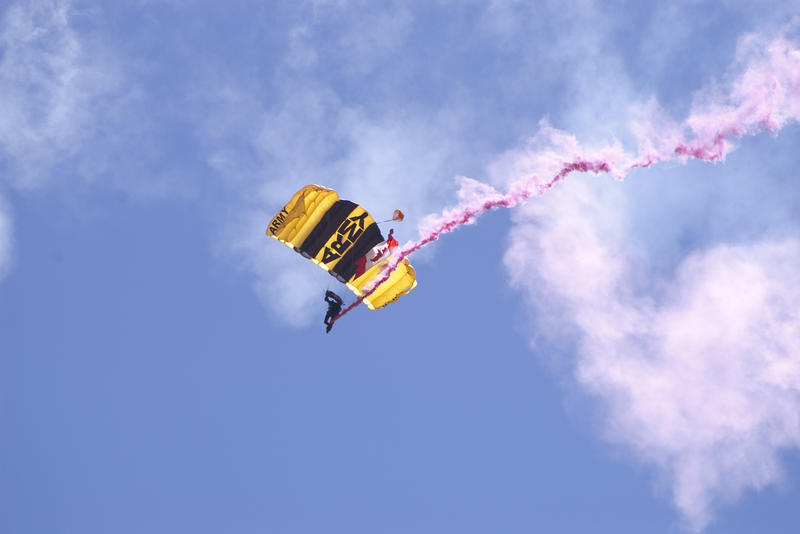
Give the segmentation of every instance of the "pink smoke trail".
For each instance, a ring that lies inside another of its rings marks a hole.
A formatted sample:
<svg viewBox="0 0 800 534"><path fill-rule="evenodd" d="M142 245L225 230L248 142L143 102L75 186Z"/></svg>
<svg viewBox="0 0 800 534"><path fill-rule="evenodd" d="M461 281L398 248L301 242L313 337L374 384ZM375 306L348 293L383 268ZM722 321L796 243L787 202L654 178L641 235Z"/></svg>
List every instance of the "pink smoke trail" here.
<svg viewBox="0 0 800 534"><path fill-rule="evenodd" d="M800 49L783 37L779 37L762 50L756 50L758 58L747 66L743 75L733 81L729 94L722 98L712 98L701 106L696 106L678 131L670 133L670 128L659 123L638 129L640 148L637 157L621 153L614 157L614 150L606 150L607 155L597 158L589 158L579 155L561 158L558 169L549 180L541 183L535 174L513 184L507 194L502 195L485 185L478 200L469 201L443 213L433 227L422 232L419 241L410 242L391 258L383 275L360 297L333 319L338 320L356 307L389 277L403 259L458 227L472 222L479 215L489 210L502 207L510 208L535 196L541 196L572 172L608 173L621 180L630 171L637 168L647 168L656 163L678 159L684 162L690 158L714 163L723 160L734 147L731 140L764 132L775 134L789 121L800 122ZM692 140L686 140L683 132L690 130L694 133ZM618 166L617 161L627 162Z"/></svg>

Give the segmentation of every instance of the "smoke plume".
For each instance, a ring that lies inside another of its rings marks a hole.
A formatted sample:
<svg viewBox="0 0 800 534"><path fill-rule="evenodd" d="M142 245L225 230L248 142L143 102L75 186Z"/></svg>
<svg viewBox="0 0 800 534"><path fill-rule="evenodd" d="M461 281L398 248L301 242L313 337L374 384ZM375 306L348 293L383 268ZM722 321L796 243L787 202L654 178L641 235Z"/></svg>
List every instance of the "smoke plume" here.
<svg viewBox="0 0 800 534"><path fill-rule="evenodd" d="M780 479L779 451L800 446L800 282L800 240L768 240L752 245L722 245L685 257L673 280L661 283L661 298L638 294L630 287L636 259L621 244L620 218L607 216L608 204L585 184L577 184L525 209L512 234L512 246L505 258L513 283L531 297L561 307L560 318L578 331L577 381L607 407L607 438L633 450L637 457L657 468L672 489L673 501L692 530L702 530L709 522L716 504ZM680 123L671 119L651 101L644 119L630 126L638 139L637 153L626 152L618 142L595 150L583 148L575 137L542 122L540 130L523 150L508 154L495 165L494 174L511 175L506 193L470 178L461 178L457 206L422 221L419 239L405 244L393 258L379 285L404 258L491 209L513 207L544 194L572 173L605 173L622 180L633 169L645 169L659 162L696 160L722 162L743 135L776 134L788 123L800 121L800 49L783 36L766 43L752 35L742 42L734 71L739 74L696 95L689 117Z"/></svg>

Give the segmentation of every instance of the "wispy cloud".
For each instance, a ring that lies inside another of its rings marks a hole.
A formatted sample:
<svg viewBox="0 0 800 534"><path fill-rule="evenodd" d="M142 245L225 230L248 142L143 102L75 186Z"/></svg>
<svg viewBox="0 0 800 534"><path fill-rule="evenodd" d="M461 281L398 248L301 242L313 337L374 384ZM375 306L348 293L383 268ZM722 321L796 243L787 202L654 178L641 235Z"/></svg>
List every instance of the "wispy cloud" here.
<svg viewBox="0 0 800 534"><path fill-rule="evenodd" d="M93 134L96 117L101 110L97 100L115 86L116 81L110 72L97 66L97 59L87 54L84 45L70 25L71 2L63 0L32 0L13 4L4 11L0 28L0 100L3 104L3 112L0 116L0 152L9 164L8 176L13 185L25 188L41 185L50 178L49 171L56 162L73 156Z"/></svg>
<svg viewBox="0 0 800 534"><path fill-rule="evenodd" d="M94 134L99 115L105 110L100 104L101 98L116 86L116 75L105 67L103 57L92 57L71 26L72 4L66 0L32 0L13 3L0 11L0 141L0 181L7 187L28 191L56 181L54 170L67 162L69 170L60 169L60 182L64 174L76 175L72 163L83 159L78 155ZM10 270L14 237L10 207L0 199L0 279Z"/></svg>
<svg viewBox="0 0 800 534"><path fill-rule="evenodd" d="M251 64L240 72L220 67L230 58L165 46L172 61L153 69L152 79L135 81L144 61L133 47L109 42L109 54L128 52L124 82L116 65L70 23L75 11L68 0L28 0L4 8L0 30L0 152L11 187L28 188L52 182L61 161L70 172L93 176L119 168L122 175L157 176L138 191L157 188L166 171L142 172L142 160L168 160L163 146L180 146L173 168L185 174L199 153L229 188L220 214L220 248L251 274L256 291L266 306L293 325L307 324L319 309L321 290L334 279L263 236L268 219L294 190L312 181L331 186L380 215L400 206L407 214L406 229L450 198L453 176L481 172L497 152L532 130L543 115L584 139L603 138L626 129L642 84L679 77L669 66L684 62L686 49L720 58L691 11L665 7L635 17L593 1L528 3L511 0L472 4L459 21L448 16L463 3L425 3L448 27L424 33L436 46L417 40L422 11L398 2L383 9L364 1L314 0L301 4L288 25L282 62L259 66L272 73L260 80ZM630 235L630 199L619 184L574 180L519 212L506 260L513 284L523 289L537 311L537 327L579 345L576 378L607 407L607 436L659 468L673 489L675 502L696 529L707 523L717 501L778 480L780 449L798 446L798 329L800 244L794 239L764 234L744 244L719 243L686 252L672 275L656 274ZM649 142L640 148L665 160L689 132L705 138L736 124L771 130L799 117L797 94L774 89L799 86L796 77L775 78L796 55L782 40L766 48L757 36L748 38L738 48L747 73L736 86L723 82L698 95L688 123L675 122L656 102L642 106L638 137ZM546 125L526 146L497 158L487 171L495 186L531 173L547 178L579 149L578 139ZM13 239L10 211L0 204L0 276L9 269ZM124 27L143 42L169 25ZM597 157L623 153L621 141ZM182 4L175 2L173 16L183 19ZM627 34L641 22L649 31ZM708 62L695 60L696 77ZM739 9L745 19L759 8ZM169 78L177 64L188 70ZM720 92L729 102L715 108ZM497 193L484 187L480 198ZM720 157L733 147L724 143Z"/></svg>
<svg viewBox="0 0 800 534"><path fill-rule="evenodd" d="M289 46L282 69L285 75L269 103L238 86L216 87L208 101L207 121L201 130L209 144L209 164L228 180L235 179L248 194L240 196L238 214L231 219L220 236L218 250L252 273L258 296L277 317L298 326L310 323L320 307L313 304L335 280L321 271L321 276L309 275L299 257L263 237L267 222L297 189L312 182L336 189L341 196L364 205L378 218L389 218L394 209L402 208L407 218L396 233L410 235L418 218L434 209L442 190L453 190L451 178L473 158L469 153L468 142L460 133L473 127L475 118L464 98L456 97L436 111L419 106L385 104L376 107L348 92L350 79L358 79L357 89L367 93L388 82L382 74L373 79L373 68L386 68L385 56L396 55L407 37L410 16L404 9L364 10L342 3L316 2L310 16L300 18L288 33Z"/></svg>
<svg viewBox="0 0 800 534"><path fill-rule="evenodd" d="M578 353L574 369L578 383L603 406L606 437L629 448L639 460L657 467L672 491L673 500L691 529L702 530L709 522L717 505L738 498L746 489L758 489L781 480L780 452L800 444L800 241L781 232L752 235L744 224L736 243L715 243L696 249L685 249L675 271L666 275L651 265L629 217L637 200L622 184L574 179L518 211L505 260L513 286L523 289L536 314L536 338L558 345L570 339ZM725 81L697 94L689 119L681 124L659 110L651 123L662 127L638 131L641 157L652 153L656 160L676 157L675 146L687 146L685 153L712 160L725 157L734 147L725 137L776 129L799 119L797 104L800 64L796 45L782 38L770 41L749 35L740 44L739 62ZM518 176L527 172L548 172L555 162L566 160L580 148L576 140L545 125L541 134L520 151L507 154L494 166L493 175ZM738 193L720 188L715 202L741 204ZM675 213L669 224L683 224ZM758 175L753 180L770 181L771 177ZM697 141L684 142L689 131Z"/></svg>
<svg viewBox="0 0 800 534"><path fill-rule="evenodd" d="M287 34L288 45L279 87L268 103L234 84L211 92L219 97L210 100L204 132L210 142L209 161L222 175L240 177L248 193L239 215L222 235L220 250L234 250L237 264L251 265L260 297L278 314L287 318L286 306L311 314L317 309L308 305L309 285L268 283L270 279L283 279L298 261L285 262L286 251L264 254L244 236L261 220L263 225L295 190L309 182L336 188L342 196L360 202L377 215L402 207L408 217L397 233L401 239L414 237L413 227L426 214L437 210L454 191L453 177L473 171L480 172L496 153L494 134L514 129L497 122L486 102L464 88L472 82L472 70L465 74L461 61L487 53L468 24L462 33L442 33L437 66L419 62L432 51L416 42L417 12L397 5L377 10L358 2L311 2ZM527 44L511 57L515 69L496 85L524 101L549 86L540 80L557 78L557 70L537 68L536 61L553 44L564 63L596 64L598 57L565 52L573 44L582 51L598 50L602 31L578 31L585 26L577 24L564 36L552 30L553 43L529 42L527 28L502 26L513 18L513 6L482 6L479 34L496 33L490 45L507 50L511 39ZM416 101L413 95L421 81L427 86ZM524 9L525 20L536 22L541 18ZM431 9L450 9L445 3L433 5ZM589 20L593 12L589 9L580 12ZM560 10L555 4L547 8L554 13ZM316 288L325 281L310 282ZM592 37L572 42L590 33Z"/></svg>
<svg viewBox="0 0 800 534"><path fill-rule="evenodd" d="M337 189L340 195L364 205L377 217L389 218L394 209L402 207L408 218L396 232L410 236L415 220L434 209L439 188L452 188L450 177L455 175L456 155L464 151L455 134L462 122L447 110L433 117L405 116L389 113L387 117L375 117L343 104L336 96L325 90L309 91L298 90L285 98L277 110L264 110L256 103L250 102L252 113L248 120L254 128L236 126L230 131L237 140L229 145L219 143L209 159L220 173L241 178L250 196L240 204L239 214L232 219L220 237L220 253L233 252L236 264L245 265L254 276L254 285L262 301L279 317L299 326L311 321L319 307L310 305L334 279L321 271L321 277L309 276L302 282L298 277L305 263L293 253L266 239L264 233L268 221L296 190L308 183L317 183ZM248 146L250 154L241 158L235 146ZM217 133L220 123L213 121Z"/></svg>
<svg viewBox="0 0 800 534"><path fill-rule="evenodd" d="M337 282L311 262L302 261L291 251L278 248L283 246L277 243L265 243L264 226L264 213L256 210L250 210L241 214L227 226L217 250L226 257L234 256L238 267L252 277L253 288L262 304L284 323L296 327L308 326L314 318L322 319L319 315L321 298L326 288L336 289ZM265 245L274 244L275 248Z"/></svg>
<svg viewBox="0 0 800 534"><path fill-rule="evenodd" d="M705 527L717 502L735 498L748 488L758 489L781 478L779 455L781 449L800 445L800 241L766 239L747 245L718 245L689 253L670 280L649 272L641 254L626 238L626 200L613 188L573 182L519 213L505 260L514 286L524 289L537 312L537 329L557 338L576 335L579 352L576 368L577 381L605 405L607 438L631 448L637 457L658 467L672 487L674 501L694 530Z"/></svg>
<svg viewBox="0 0 800 534"><path fill-rule="evenodd" d="M328 184L379 213L401 206L409 212L405 229L415 224L425 212L437 211L452 190L452 176L480 172L496 153L484 130L497 135L498 119L476 96L461 90L465 84L462 70L451 70L460 55L480 57L488 43L495 57L509 62L496 72L502 78L497 90L525 93L525 103L558 84L560 98L548 101L548 113L562 125L581 133L582 139L607 141L613 134L628 134L623 140L635 145L636 136L628 127L638 108L629 104L642 101L628 72L625 55L614 47L628 48L616 39L627 14L587 1L563 7L555 2L541 6L546 18L523 3L508 1L478 7L478 27L447 42L446 60L438 77L418 66L419 55L430 53L414 47L416 11L391 6L385 10L366 9L360 2L309 2L298 14L287 34L287 49L279 87L268 102L235 84L223 87L207 107L210 162L228 179L237 176L249 196L240 208L240 219L231 223L221 239L222 245L247 241L239 232L251 232L258 217L266 221L292 192L307 182ZM276 303L276 312L295 300L301 310L309 296L286 283L270 289L266 276L281 277L283 260L253 252L258 256L255 282L264 301ZM446 103L433 110L403 97L403 89L414 78L430 82L434 77L442 89L430 87L426 97L434 97L440 89ZM488 170L493 183L505 184L509 176L518 177L531 162L521 162L521 151L512 150ZM240 254L256 247L239 247L236 262L255 266L254 257ZM626 155L619 142L597 153L602 156ZM657 105L643 106L648 119L655 116ZM534 116L527 124L535 128L537 110L526 110ZM685 125L677 125L680 138L686 138ZM511 133L521 122L505 126ZM431 8L449 7L445 1ZM578 145L573 137L562 141ZM550 167L561 164L551 157ZM518 120L519 114L501 119ZM489 40L478 42L475 34ZM665 160L675 154L660 154Z"/></svg>

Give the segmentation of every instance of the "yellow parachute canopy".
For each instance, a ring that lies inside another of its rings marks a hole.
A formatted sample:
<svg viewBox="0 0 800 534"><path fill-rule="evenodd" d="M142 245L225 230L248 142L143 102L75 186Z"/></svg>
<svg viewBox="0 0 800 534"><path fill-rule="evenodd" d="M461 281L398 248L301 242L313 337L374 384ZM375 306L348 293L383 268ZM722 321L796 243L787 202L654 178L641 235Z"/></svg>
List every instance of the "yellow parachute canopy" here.
<svg viewBox="0 0 800 534"><path fill-rule="evenodd" d="M296 192L285 206L275 215L266 231L267 235L280 241L327 271L360 297L381 277L387 267L390 249L398 244L393 238L386 242L373 218L364 208L350 201L340 199L335 191L316 185L309 185ZM405 258L390 277L376 288L363 302L372 310L383 307L411 291L417 284L414 269Z"/></svg>

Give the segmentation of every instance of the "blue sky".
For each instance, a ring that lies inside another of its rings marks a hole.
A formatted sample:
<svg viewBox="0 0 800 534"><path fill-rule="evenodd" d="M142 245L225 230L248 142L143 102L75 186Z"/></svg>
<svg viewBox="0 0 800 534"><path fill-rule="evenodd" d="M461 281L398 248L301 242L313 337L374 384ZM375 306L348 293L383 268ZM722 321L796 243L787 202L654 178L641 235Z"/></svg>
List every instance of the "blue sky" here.
<svg viewBox="0 0 800 534"><path fill-rule="evenodd" d="M493 211L412 256L420 287L381 311L355 310L324 335L324 289L345 291L331 277L264 235L264 228L291 194L307 183L326 184L385 219L398 207L408 216L394 231L401 242L417 238L417 224L457 203L461 175L504 189L515 180L547 167L545 156L573 141L587 150L612 143L635 154L642 123L664 132L717 101L763 58L763 48L782 34L798 58L797 12L792 2L775 2L767 9L748 2L639 2L409 1L204 2L142 1L104 5L54 0L6 2L0 13L0 532L78 532L433 532L796 533L800 522L800 276L797 89L784 102L780 132L741 137L722 163L667 161L616 180L606 175L572 174L550 192L512 210Z"/></svg>

